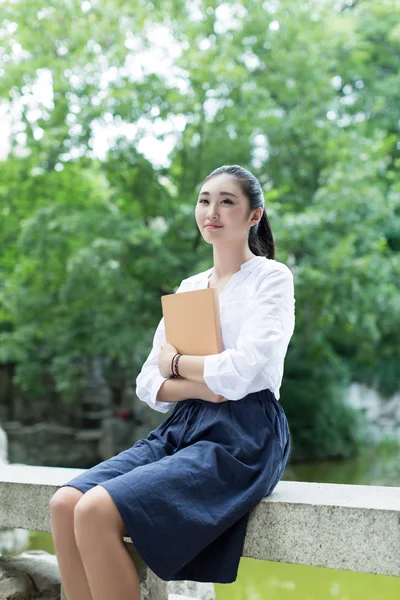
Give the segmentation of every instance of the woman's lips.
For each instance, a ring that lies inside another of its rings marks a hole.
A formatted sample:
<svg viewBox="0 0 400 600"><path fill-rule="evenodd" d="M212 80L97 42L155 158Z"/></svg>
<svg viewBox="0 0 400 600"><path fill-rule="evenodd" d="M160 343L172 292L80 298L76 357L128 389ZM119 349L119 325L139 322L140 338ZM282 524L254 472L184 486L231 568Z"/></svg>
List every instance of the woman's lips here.
<svg viewBox="0 0 400 600"><path fill-rule="evenodd" d="M209 229L217 229L222 228L222 226L210 225L206 225L205 227Z"/></svg>

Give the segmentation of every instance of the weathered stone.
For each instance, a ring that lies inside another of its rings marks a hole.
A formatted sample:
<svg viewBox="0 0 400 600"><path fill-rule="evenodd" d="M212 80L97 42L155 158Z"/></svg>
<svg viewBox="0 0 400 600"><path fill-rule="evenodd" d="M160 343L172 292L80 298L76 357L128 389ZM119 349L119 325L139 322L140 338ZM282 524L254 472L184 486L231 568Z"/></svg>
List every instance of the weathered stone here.
<svg viewBox="0 0 400 600"><path fill-rule="evenodd" d="M24 529L18 528L0 528L0 554L7 553L17 552L25 548L28 541L29 532ZM8 464L8 446L6 433L0 426L0 466L3 465Z"/></svg>
<svg viewBox="0 0 400 600"><path fill-rule="evenodd" d="M400 577L400 487L389 486L354 485L280 481L272 493L251 510L242 556L262 560L283 562ZM0 470L0 526L45 531L50 531L49 501L59 485L83 471L76 469L63 469L17 465L4 465ZM147 569L142 575L147 587L143 600L164 600L166 596L166 582L159 579L136 557L135 562L139 571Z"/></svg>
<svg viewBox="0 0 400 600"><path fill-rule="evenodd" d="M400 444L400 394L398 393L388 399L384 399L378 392L362 384L354 383L349 386L345 399L346 403L364 414L366 429L366 441L370 442L374 444L378 444L383 440L389 439Z"/></svg>
<svg viewBox="0 0 400 600"><path fill-rule="evenodd" d="M0 599L5 600L59 600L60 596L60 579L58 566L38 555L28 556L26 552L25 555L13 557L0 557Z"/></svg>
<svg viewBox="0 0 400 600"><path fill-rule="evenodd" d="M188 581L172 581L168 582L168 591L169 593L168 600L190 600L196 599L201 600L215 600L215 591L214 584L212 583Z"/></svg>
<svg viewBox="0 0 400 600"><path fill-rule="evenodd" d="M174 594L169 594L168 596L168 600L194 600L193 596L185 596Z"/></svg>
<svg viewBox="0 0 400 600"><path fill-rule="evenodd" d="M0 426L0 464L3 464L8 462L8 446L7 435L5 431Z"/></svg>
<svg viewBox="0 0 400 600"><path fill-rule="evenodd" d="M91 429L100 429L101 421L105 418L112 416L112 392L103 374L106 363L106 359L96 358L88 358L84 361L85 369L85 386L80 395L80 404L82 408L82 415L83 427Z"/></svg>
<svg viewBox="0 0 400 600"><path fill-rule="evenodd" d="M134 431L135 425L131 420L125 421L118 417L110 417L103 420L101 427L101 435L98 448L101 459L105 460L132 446L133 444Z"/></svg>
<svg viewBox="0 0 400 600"><path fill-rule="evenodd" d="M53 423L37 423L36 425L28 426L13 422L3 424L8 437L8 446L10 462L37 465L75 467L89 468L101 461L98 450L100 431L89 431L86 436L84 430L79 430Z"/></svg>

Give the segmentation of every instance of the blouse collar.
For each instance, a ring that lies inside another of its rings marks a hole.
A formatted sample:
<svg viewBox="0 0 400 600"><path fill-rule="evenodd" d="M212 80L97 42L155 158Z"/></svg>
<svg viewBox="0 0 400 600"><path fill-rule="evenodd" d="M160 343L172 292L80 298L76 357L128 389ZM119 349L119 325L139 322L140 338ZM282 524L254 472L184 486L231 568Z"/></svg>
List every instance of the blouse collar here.
<svg viewBox="0 0 400 600"><path fill-rule="evenodd" d="M258 265L263 261L267 260L265 256L256 256L251 259L247 261L240 266L240 271L250 270ZM204 272L204 273L207 279L212 272L213 270L213 267Z"/></svg>

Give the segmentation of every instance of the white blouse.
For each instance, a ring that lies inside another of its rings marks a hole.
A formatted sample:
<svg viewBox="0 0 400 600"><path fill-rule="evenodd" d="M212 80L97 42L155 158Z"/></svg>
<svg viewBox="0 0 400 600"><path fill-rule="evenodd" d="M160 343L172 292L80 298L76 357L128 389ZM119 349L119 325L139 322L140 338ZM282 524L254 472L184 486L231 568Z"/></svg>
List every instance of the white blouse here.
<svg viewBox="0 0 400 600"><path fill-rule="evenodd" d="M203 379L208 386L215 394L219 394L230 400L238 400L253 392L270 389L278 400L284 369L284 361L289 343L294 331L295 319L295 305L293 275L289 268L283 263L257 255L241 265L240 270L233 275L219 295L223 349L222 353L205 356ZM158 355L166 341L163 317L159 323L154 334L153 347L136 380L136 393L138 398L157 411L166 412L177 403L156 401L156 397L161 386L168 377L163 377L158 368ZM208 288L209 278L212 268L183 280L175 293Z"/></svg>

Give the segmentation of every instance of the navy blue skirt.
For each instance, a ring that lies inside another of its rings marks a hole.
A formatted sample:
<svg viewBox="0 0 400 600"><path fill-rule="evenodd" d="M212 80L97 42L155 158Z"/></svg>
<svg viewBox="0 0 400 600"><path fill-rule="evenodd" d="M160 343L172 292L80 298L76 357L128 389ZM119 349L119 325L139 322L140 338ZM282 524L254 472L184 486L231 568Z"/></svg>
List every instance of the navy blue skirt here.
<svg viewBox="0 0 400 600"><path fill-rule="evenodd" d="M290 450L290 433L284 409L269 389L249 394L241 400L217 404L198 399L190 399L177 402L169 416L145 438L138 441L130 448L88 470L65 484L85 492L97 485L102 485L110 494L122 518L129 536L142 559L157 576L165 581L180 580L221 583L233 583L236 579L245 537L249 511L273 491L284 471Z"/></svg>

